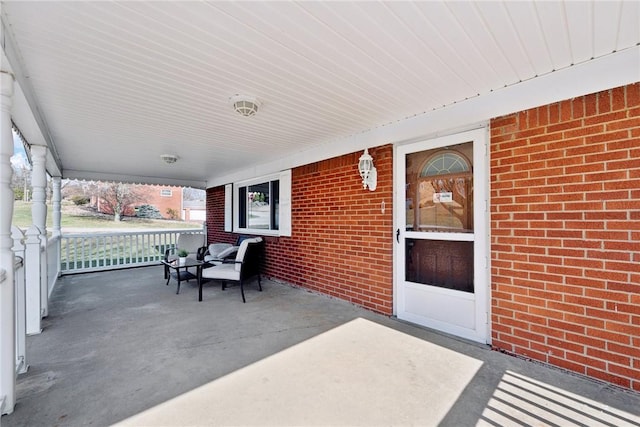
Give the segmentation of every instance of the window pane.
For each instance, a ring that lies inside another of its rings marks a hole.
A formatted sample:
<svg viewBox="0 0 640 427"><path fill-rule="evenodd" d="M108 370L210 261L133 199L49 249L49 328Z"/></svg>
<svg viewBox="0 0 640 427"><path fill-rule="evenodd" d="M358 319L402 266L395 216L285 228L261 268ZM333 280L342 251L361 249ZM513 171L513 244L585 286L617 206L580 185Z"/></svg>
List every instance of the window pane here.
<svg viewBox="0 0 640 427"><path fill-rule="evenodd" d="M271 230L279 230L279 181L275 180L271 182Z"/></svg>
<svg viewBox="0 0 640 427"><path fill-rule="evenodd" d="M469 171L469 166L466 160L461 155L451 151L443 151L432 157L422 170L421 175L422 177L447 174L461 173Z"/></svg>
<svg viewBox="0 0 640 427"><path fill-rule="evenodd" d="M233 188L233 198L230 203L233 207L233 213L234 223L232 227L235 232L263 235L290 235L290 214L291 170L235 184ZM281 197L283 202L283 211L280 205Z"/></svg>
<svg viewBox="0 0 640 427"><path fill-rule="evenodd" d="M270 229L270 186L268 182L258 184L249 186L247 194L247 228L252 229Z"/></svg>
<svg viewBox="0 0 640 427"><path fill-rule="evenodd" d="M406 155L406 226L408 230L421 231L473 232L473 174L472 170L473 142L453 146L423 151Z"/></svg>
<svg viewBox="0 0 640 427"><path fill-rule="evenodd" d="M238 226L241 228L246 228L247 224L247 187L239 187L239 199L238 201L239 205Z"/></svg>

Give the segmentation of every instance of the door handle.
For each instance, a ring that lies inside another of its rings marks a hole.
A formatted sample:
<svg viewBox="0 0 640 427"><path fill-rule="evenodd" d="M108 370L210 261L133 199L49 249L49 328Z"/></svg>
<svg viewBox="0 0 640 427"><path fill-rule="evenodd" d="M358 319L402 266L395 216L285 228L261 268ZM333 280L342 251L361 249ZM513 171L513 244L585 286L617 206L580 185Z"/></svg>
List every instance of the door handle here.
<svg viewBox="0 0 640 427"><path fill-rule="evenodd" d="M396 232L396 237L397 243L399 243L400 229L398 228Z"/></svg>

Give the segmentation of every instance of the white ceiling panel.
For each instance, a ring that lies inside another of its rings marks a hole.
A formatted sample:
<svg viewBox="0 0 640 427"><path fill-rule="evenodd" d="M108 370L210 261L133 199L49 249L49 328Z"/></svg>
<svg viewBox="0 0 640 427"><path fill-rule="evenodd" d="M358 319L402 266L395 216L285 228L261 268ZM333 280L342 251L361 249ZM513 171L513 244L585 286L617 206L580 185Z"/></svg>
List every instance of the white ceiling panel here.
<svg viewBox="0 0 640 427"><path fill-rule="evenodd" d="M585 2L569 2L564 5L567 11L567 28L571 49L572 63L579 63L590 59L595 56L593 42L595 35L593 30L594 20L593 14L594 12L593 4Z"/></svg>
<svg viewBox="0 0 640 427"><path fill-rule="evenodd" d="M3 30L7 35L9 60L31 105L47 126L38 130L53 148L63 175L117 177L147 181L188 182L199 186L212 177L221 177L300 153L350 140L371 130L431 114L436 110L596 58L638 45L638 2L493 1L489 2L219 2L145 1L81 2L47 1L40 2L0 1ZM262 103L256 117L242 118L232 110L229 98L237 94L257 97ZM164 152L179 155L180 161L168 167L159 159ZM16 118L16 123L38 123L35 119ZM29 110L20 106L13 114L26 114Z"/></svg>
<svg viewBox="0 0 640 427"><path fill-rule="evenodd" d="M536 13L536 17L543 31L545 42L551 58L553 70L558 70L569 66L575 63L569 37L569 32L566 5L564 2L535 2L534 6ZM586 45L592 42L586 39L581 42Z"/></svg>
<svg viewBox="0 0 640 427"><path fill-rule="evenodd" d="M621 8L622 4L618 4L612 7L601 2L595 2L593 5L593 29L592 27L593 36L594 56L601 56L616 51L618 34L617 27L619 27L621 16ZM640 19L636 22L640 25Z"/></svg>
<svg viewBox="0 0 640 427"><path fill-rule="evenodd" d="M509 56L506 56L500 47L494 33L499 25L505 25L504 20L500 20L499 17L490 17L490 19L485 19L479 9L479 3L450 2L448 6L460 22L460 24L474 41L474 48L493 65L495 72L493 79L497 77L506 85L512 84L517 82L522 79L516 73L512 64L510 63Z"/></svg>
<svg viewBox="0 0 640 427"><path fill-rule="evenodd" d="M518 40L529 64L532 68L534 76L544 74L553 68L549 50L533 3L529 2L507 2L505 5L510 19L517 34ZM527 78L531 78L530 74Z"/></svg>
<svg viewBox="0 0 640 427"><path fill-rule="evenodd" d="M528 56L523 43L520 37L504 3L496 2L482 2L477 4L478 11L487 29L499 51L515 74L520 81L536 74L532 64Z"/></svg>
<svg viewBox="0 0 640 427"><path fill-rule="evenodd" d="M640 39L640 1L626 1L622 3L622 7L618 29L616 42L616 50L622 50L629 46L631 46Z"/></svg>
<svg viewBox="0 0 640 427"><path fill-rule="evenodd" d="M407 8L401 3L388 3L387 7L411 33L412 43L415 47L408 55L420 58L423 69L428 70L430 75L445 76L450 75L455 76L458 82L457 89L467 96L478 88L483 86L482 73L477 72L478 67L483 66L482 60L479 65L474 62L481 57L474 58L475 49L459 49L460 43L453 40L458 37L466 35L460 32L456 22L449 11L442 5L427 5L423 3L413 3L413 8ZM437 95L442 104L446 103L451 94L440 79L427 81L423 80L422 90L428 90Z"/></svg>

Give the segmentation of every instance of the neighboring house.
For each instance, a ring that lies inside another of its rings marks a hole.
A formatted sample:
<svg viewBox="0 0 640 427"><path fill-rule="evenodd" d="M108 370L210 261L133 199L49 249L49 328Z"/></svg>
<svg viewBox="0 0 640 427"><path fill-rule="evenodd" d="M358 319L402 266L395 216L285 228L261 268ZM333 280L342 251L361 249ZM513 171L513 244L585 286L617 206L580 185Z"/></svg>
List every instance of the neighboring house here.
<svg viewBox="0 0 640 427"><path fill-rule="evenodd" d="M136 212L135 208L142 205L152 205L158 209L163 218L168 219L179 219L183 210L182 203L183 193L183 189L180 187L153 185L132 185L140 195L140 201L129 206L125 209L124 216L135 216ZM111 207L106 204L99 197L93 196L91 199L91 203L99 212L107 214L113 214ZM169 212L175 212L174 216Z"/></svg>
<svg viewBox="0 0 640 427"><path fill-rule="evenodd" d="M180 219L180 212L182 211L183 191L181 187L149 185L147 186L143 186L146 192L147 204L157 207L164 219Z"/></svg>
<svg viewBox="0 0 640 427"><path fill-rule="evenodd" d="M208 240L233 242L237 233L265 235L266 245L265 273L271 278L336 297L376 311L479 342L490 343L496 349L547 363L639 391L640 385L640 82L492 118L489 123L470 124L466 131L400 145L390 143L369 149L377 169L377 190L363 190L357 166L361 151L305 165L283 173L207 189Z"/></svg>
<svg viewBox="0 0 640 427"><path fill-rule="evenodd" d="M182 208L182 219L185 221L200 221L205 222L206 218L206 204L205 200L184 200Z"/></svg>

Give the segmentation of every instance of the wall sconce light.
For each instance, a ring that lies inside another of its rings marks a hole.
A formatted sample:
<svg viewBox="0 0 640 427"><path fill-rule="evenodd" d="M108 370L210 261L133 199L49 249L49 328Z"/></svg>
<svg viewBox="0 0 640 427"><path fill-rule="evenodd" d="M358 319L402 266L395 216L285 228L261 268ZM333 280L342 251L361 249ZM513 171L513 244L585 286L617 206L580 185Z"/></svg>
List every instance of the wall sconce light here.
<svg viewBox="0 0 640 427"><path fill-rule="evenodd" d="M375 191L377 184L377 170L373 163L373 158L369 154L367 149L365 149L364 152L359 159L358 167L360 175L362 179L363 189L367 189L367 188L371 191Z"/></svg>

